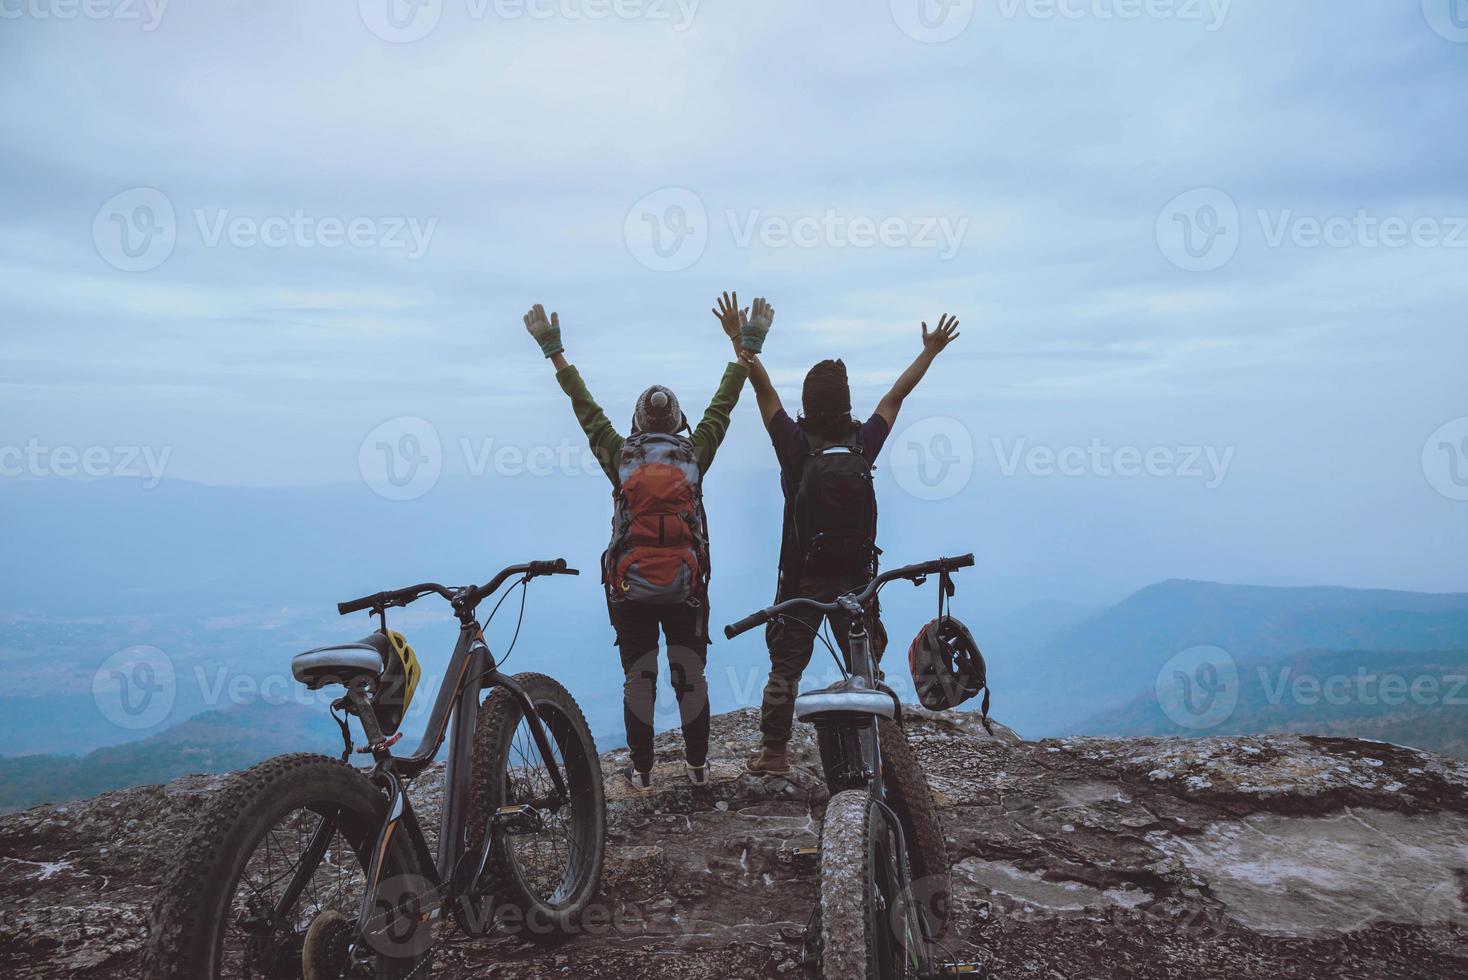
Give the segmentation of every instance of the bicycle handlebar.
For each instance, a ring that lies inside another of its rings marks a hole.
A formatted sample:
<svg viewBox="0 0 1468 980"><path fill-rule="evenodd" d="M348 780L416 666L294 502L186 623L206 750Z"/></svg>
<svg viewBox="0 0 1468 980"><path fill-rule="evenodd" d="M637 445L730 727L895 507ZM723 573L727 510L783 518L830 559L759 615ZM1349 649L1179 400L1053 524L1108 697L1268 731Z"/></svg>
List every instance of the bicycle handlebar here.
<svg viewBox="0 0 1468 980"><path fill-rule="evenodd" d="M338 612L343 616L364 610L407 605L430 593L437 594L454 604L464 603L470 610L486 597L494 593L508 578L523 573L529 578L553 574L580 575L579 569L569 568L565 558L551 560L539 560L506 567L484 586L452 590L436 583L425 583L396 590L382 592L337 604Z"/></svg>
<svg viewBox="0 0 1468 980"><path fill-rule="evenodd" d="M974 555L970 553L962 556L940 558L891 570L876 577L861 589L846 593L833 602L823 602L808 598L793 598L758 611L724 628L726 639L731 639L771 620L794 607L802 606L828 613L841 611L843 600L851 600L864 607L885 583L899 579L907 579L916 582L932 574L940 574L975 565Z"/></svg>
<svg viewBox="0 0 1468 980"><path fill-rule="evenodd" d="M771 617L769 608L755 612L731 625L725 627L725 637L730 639L747 631L768 622Z"/></svg>

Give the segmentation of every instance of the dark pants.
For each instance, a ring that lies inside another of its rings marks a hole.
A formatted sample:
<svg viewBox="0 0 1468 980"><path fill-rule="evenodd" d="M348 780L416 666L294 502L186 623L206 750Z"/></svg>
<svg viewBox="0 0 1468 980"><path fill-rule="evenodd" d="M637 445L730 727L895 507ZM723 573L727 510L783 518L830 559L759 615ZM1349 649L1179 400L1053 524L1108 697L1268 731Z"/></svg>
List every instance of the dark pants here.
<svg viewBox="0 0 1468 980"><path fill-rule="evenodd" d="M772 622L766 626L766 639L771 660L771 671L763 695L761 718L762 741L771 745L784 745L791 736L795 698L799 691L800 680L812 657L816 636L826 614L812 610L796 610L782 622ZM870 580L870 576L864 571L855 575L832 575L806 574L799 582L782 580L777 593L777 602L796 597L804 597L829 602ZM877 607L874 602L868 612L866 625L874 656L879 663L888 641ZM847 654L850 617L842 612L830 615L830 629L841 651Z"/></svg>
<svg viewBox="0 0 1468 980"><path fill-rule="evenodd" d="M691 606L686 604L660 605L623 601L608 604L624 671L624 721L633 764L638 771L650 771L654 762L653 742L660 627L666 640L671 684L677 700L688 764L699 766L706 762L710 724L710 709L705 671L708 645L706 605Z"/></svg>

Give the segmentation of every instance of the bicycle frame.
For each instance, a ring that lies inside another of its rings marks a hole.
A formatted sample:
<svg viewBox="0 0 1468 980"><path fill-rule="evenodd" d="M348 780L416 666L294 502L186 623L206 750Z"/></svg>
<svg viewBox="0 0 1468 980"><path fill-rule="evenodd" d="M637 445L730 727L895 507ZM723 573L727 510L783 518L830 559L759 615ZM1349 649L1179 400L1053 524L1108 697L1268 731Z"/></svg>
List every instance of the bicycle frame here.
<svg viewBox="0 0 1468 980"><path fill-rule="evenodd" d="M363 939L381 928L385 919L402 912L425 923L436 921L481 880L499 838L495 816L491 814L478 855L465 854L463 834L478 710L483 692L503 687L518 703L553 784L552 794L541 802L553 808L569 800L569 789L537 710L525 690L497 669L472 607L455 606L461 626L446 676L438 691L420 744L411 755L396 758L391 751L392 741L382 737L368 702L350 688L347 694L368 737L368 745L358 752L371 752L375 762L367 777L388 797L387 817L378 833L365 875L367 884L356 924L356 950L360 951ZM387 913L379 912L384 873L393 838L404 832L421 868L428 872L429 895L413 896L416 908L405 910L388 903ZM433 763L446 739L449 743L437 855L432 856L405 786ZM278 920L291 908L315 871L338 827L335 816L324 815L275 910Z"/></svg>
<svg viewBox="0 0 1468 980"><path fill-rule="evenodd" d="M852 789L868 792L891 831L897 847L896 883L903 895L910 895L912 881L907 859L908 843L899 819L886 800L878 715L834 710L828 718L815 720L821 761L831 796ZM903 567L875 577L865 587L843 594L833 604L798 598L780 602L725 628L728 639L778 617L795 604L808 604L829 614L842 612L849 622L844 667L848 680L872 691L881 691L893 697L895 719L901 720L901 701L878 677L876 660L866 626L866 604L873 601L885 583L901 578L920 585L932 574L940 575L940 588L952 596L950 572L974 564L972 554ZM927 915L916 915L917 936L909 934L903 942L904 955L914 956L919 977L937 977L935 941ZM818 964L819 957L808 930L805 957L807 965Z"/></svg>
<svg viewBox="0 0 1468 980"><path fill-rule="evenodd" d="M853 789L868 792L891 832L899 856L898 884L903 894L909 893L912 883L906 857L908 845L900 820L887 802L877 716L869 716L863 720L843 719L816 723L818 747L830 795ZM877 677L876 662L860 604L848 595L836 600L851 618L845 655L847 676L859 677L873 690L891 691ZM932 941L926 916L917 918L920 931L916 952L920 976L934 975ZM810 941L807 937L807 958L812 956Z"/></svg>

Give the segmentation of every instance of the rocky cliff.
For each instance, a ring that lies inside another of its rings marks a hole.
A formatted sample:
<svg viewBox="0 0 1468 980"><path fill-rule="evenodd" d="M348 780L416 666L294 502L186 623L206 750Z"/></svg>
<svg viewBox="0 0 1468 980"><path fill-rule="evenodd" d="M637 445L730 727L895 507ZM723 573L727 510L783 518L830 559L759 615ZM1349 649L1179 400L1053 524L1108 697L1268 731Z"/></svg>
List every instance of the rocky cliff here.
<svg viewBox="0 0 1468 980"><path fill-rule="evenodd" d="M1443 978L1468 976L1468 764L1382 743L1300 736L1201 739L1070 739L1025 743L1003 728L990 738L969 714L935 715L912 709L909 732L940 801L954 856L959 923L953 951L988 963L999 978ZM737 759L755 739L755 716L746 710L715 719L715 783L697 791L682 781L676 736L659 739L665 779L647 798L609 789L611 837L600 924L562 947L543 951L507 937L470 942L445 927L434 975L447 978L713 978L798 976L799 941L815 900L813 869L794 850L815 843L824 797L809 731L797 747L797 769L789 780L759 781L739 774ZM207 795L225 777L193 777L0 817L0 975L13 978L133 978L152 889ZM437 816L433 789L422 785L416 797L430 824ZM603 760L609 775L621 760L613 752Z"/></svg>

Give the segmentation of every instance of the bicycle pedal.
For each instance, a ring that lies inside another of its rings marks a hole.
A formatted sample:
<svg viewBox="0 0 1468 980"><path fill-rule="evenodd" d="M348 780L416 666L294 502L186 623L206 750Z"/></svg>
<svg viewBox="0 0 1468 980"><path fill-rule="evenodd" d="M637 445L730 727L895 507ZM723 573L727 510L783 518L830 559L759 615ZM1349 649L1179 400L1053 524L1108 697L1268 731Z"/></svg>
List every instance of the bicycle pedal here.
<svg viewBox="0 0 1468 980"><path fill-rule="evenodd" d="M818 863L820 851L817 846L790 848L782 853L791 864L801 868L812 868Z"/></svg>
<svg viewBox="0 0 1468 980"><path fill-rule="evenodd" d="M941 965L937 975L941 977L961 975L983 977L988 974L984 964L976 962L953 962Z"/></svg>
<svg viewBox="0 0 1468 980"><path fill-rule="evenodd" d="M541 828L540 813L530 805L523 804L499 807L494 816L495 825L511 834L535 832Z"/></svg>

